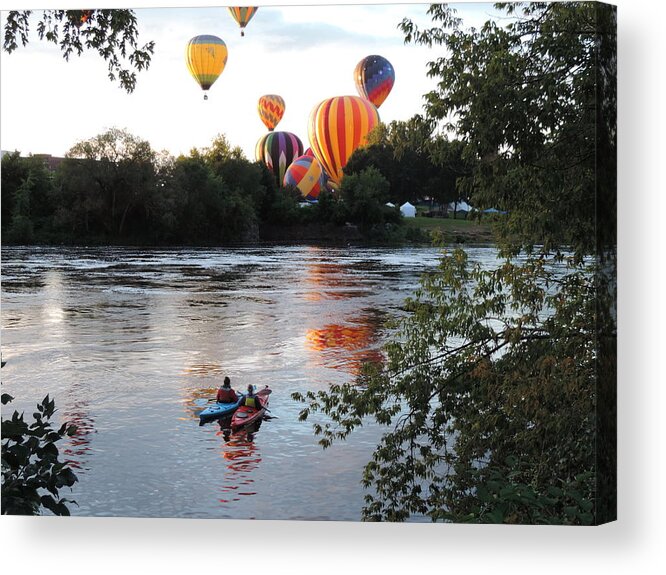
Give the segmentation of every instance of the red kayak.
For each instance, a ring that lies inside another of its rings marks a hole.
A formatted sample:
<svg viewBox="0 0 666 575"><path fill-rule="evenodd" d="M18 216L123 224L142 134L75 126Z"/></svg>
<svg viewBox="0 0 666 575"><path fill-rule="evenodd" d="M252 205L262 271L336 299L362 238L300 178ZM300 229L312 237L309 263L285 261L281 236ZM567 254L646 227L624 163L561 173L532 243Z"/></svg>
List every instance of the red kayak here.
<svg viewBox="0 0 666 575"><path fill-rule="evenodd" d="M261 419L266 411L265 408L268 404L270 394L273 391L267 387L255 393L264 407L257 409L252 407L244 406L239 407L234 413L231 422L231 427L234 431L246 426Z"/></svg>

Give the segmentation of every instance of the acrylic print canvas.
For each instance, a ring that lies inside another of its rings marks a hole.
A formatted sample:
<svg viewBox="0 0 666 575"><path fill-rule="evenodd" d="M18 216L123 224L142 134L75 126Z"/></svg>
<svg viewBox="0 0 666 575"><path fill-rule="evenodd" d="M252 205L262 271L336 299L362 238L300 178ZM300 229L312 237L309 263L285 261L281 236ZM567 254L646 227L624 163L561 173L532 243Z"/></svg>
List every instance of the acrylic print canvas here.
<svg viewBox="0 0 666 575"><path fill-rule="evenodd" d="M153 8L8 11L2 12L2 513L28 515L462 523L596 525L615 519L616 507L616 24L614 7L593 1L496 5L486 3Z"/></svg>

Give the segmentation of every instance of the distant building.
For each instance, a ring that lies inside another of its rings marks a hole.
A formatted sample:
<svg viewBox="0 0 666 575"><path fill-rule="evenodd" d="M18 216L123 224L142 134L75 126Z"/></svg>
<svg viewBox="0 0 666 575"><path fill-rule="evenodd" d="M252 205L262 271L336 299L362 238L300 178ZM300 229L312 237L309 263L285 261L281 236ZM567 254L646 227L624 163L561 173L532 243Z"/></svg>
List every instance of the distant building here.
<svg viewBox="0 0 666 575"><path fill-rule="evenodd" d="M38 158L43 160L45 165L49 171L54 172L56 171L59 165L63 162L65 158L60 157L56 157L49 154L33 154L33 157Z"/></svg>
<svg viewBox="0 0 666 575"><path fill-rule="evenodd" d="M53 156L50 154L33 154L30 156L35 158L40 159L44 162L45 167L51 172L55 172L60 164L64 161L65 158ZM15 153L15 151L1 150L1 156L3 159L5 155Z"/></svg>

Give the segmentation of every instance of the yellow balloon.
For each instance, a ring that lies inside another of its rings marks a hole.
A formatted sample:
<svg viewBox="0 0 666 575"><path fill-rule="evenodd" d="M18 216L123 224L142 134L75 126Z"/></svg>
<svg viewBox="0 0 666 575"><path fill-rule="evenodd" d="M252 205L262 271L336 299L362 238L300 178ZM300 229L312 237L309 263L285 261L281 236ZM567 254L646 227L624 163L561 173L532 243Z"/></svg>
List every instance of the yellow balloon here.
<svg viewBox="0 0 666 575"><path fill-rule="evenodd" d="M224 69L227 61L228 53L226 43L221 39L212 35L201 35L193 38L189 41L186 51L186 60L189 71L205 92L212 86ZM207 99L207 95L204 95L204 99Z"/></svg>

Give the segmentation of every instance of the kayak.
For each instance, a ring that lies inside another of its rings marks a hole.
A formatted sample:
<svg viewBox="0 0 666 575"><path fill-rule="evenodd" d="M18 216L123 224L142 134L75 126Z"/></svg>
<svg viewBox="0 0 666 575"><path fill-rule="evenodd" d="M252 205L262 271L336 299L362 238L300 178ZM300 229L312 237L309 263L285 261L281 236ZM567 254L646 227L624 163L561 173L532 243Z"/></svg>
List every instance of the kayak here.
<svg viewBox="0 0 666 575"><path fill-rule="evenodd" d="M233 431L243 428L261 419L263 416L266 410L265 408L258 409L241 405L234 413L231 422L231 427ZM268 405L269 396L272 391L267 387L256 393L264 407Z"/></svg>
<svg viewBox="0 0 666 575"><path fill-rule="evenodd" d="M200 419L200 423L218 418L220 418L231 415L236 411L244 397L244 395L240 395L238 401L231 403L223 403L217 402L214 404L201 411L199 415Z"/></svg>

